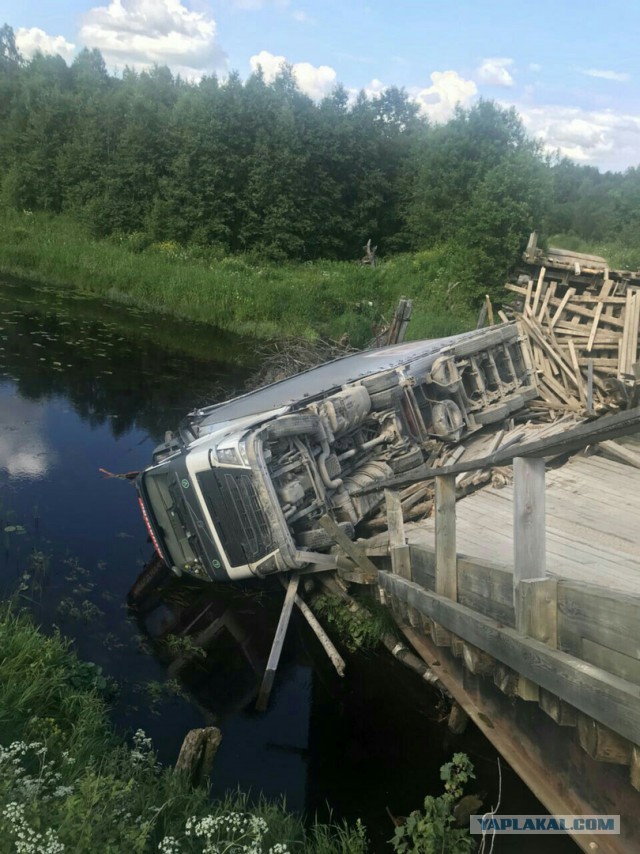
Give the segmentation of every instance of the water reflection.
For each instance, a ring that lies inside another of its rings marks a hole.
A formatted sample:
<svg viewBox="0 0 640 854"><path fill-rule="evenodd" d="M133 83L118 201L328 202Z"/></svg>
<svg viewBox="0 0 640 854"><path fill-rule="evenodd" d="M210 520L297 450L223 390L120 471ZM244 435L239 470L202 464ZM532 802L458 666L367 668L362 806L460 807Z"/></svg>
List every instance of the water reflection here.
<svg viewBox="0 0 640 854"><path fill-rule="evenodd" d="M73 294L62 294L16 281L1 281L0 286L0 378L14 382L21 399L32 400L62 396L69 401L80 418L93 427L107 423L115 438L134 428L145 430L156 440L192 407L227 397L233 389L241 387L248 370L241 363L250 351L242 340L193 323L177 323L161 316L156 318L132 309L123 309L101 300L79 298ZM170 351L162 345L171 342Z"/></svg>
<svg viewBox="0 0 640 854"><path fill-rule="evenodd" d="M46 437L45 409L38 404L31 401L9 396L7 390L0 389L0 471L5 470L10 479L28 479L35 480L45 477L56 460L56 455Z"/></svg>

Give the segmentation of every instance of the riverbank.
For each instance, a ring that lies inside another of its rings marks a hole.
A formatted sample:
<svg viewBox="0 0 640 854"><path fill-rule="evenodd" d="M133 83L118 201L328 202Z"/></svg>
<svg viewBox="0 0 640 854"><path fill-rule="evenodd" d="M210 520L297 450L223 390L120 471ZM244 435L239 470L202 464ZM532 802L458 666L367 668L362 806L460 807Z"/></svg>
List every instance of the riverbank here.
<svg viewBox="0 0 640 854"><path fill-rule="evenodd" d="M61 289L69 289L179 318L203 322L224 330L265 340L285 335L339 339L346 332L353 346L363 346L372 336L372 330L390 318L400 296L414 298L414 313L409 332L412 339L452 334L473 327L476 313L462 287L455 287L455 261L445 248L415 255L396 256L374 268L346 262L273 263L249 256L221 256L212 248L182 247L175 243L148 244L142 235L106 240L93 240L78 223L66 217L0 209L0 272L27 278Z"/></svg>
<svg viewBox="0 0 640 854"><path fill-rule="evenodd" d="M263 800L249 806L247 798L240 794L212 803L206 788L191 786L186 775L159 766L149 739L139 730L129 744L116 735L108 720L108 707L102 695L104 680L95 666L80 662L59 632L46 637L14 603L0 606L0 716L3 738L0 747L0 823L5 841L30 843L28 850L89 852L94 851L160 851L170 854L219 850L212 845L226 841L232 851L311 852L315 854L358 854L367 850L364 829L314 824L306 830L301 820L282 807Z"/></svg>

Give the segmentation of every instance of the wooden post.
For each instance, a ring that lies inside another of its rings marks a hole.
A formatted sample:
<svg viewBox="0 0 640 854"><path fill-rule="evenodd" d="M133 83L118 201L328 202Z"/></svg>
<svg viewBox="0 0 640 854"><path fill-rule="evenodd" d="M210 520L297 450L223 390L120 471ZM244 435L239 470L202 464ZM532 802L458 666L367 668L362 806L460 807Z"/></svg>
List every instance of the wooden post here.
<svg viewBox="0 0 640 854"><path fill-rule="evenodd" d="M435 479L435 549L436 557L435 580L435 588L436 592L457 602L458 591L457 586L457 559L456 538L455 475L438 475ZM439 646L449 646L451 634L434 622L431 627L431 636L435 644Z"/></svg>
<svg viewBox="0 0 640 854"><path fill-rule="evenodd" d="M525 579L544 578L546 573L545 560L545 459L516 457L513 461L514 490L514 604L516 584Z"/></svg>
<svg viewBox="0 0 640 854"><path fill-rule="evenodd" d="M292 571L285 598L268 661L256 704L256 710L261 711L266 711L284 641L294 604L300 577Z"/></svg>
<svg viewBox="0 0 640 854"><path fill-rule="evenodd" d="M175 766L175 770L189 775L192 785L199 785L207 782L210 775L214 759L222 739L221 731L215 727L206 727L190 730L185 737Z"/></svg>
<svg viewBox="0 0 640 854"><path fill-rule="evenodd" d="M403 512L400 496L397 492L385 488L384 493L385 497L390 553L393 572L407 579L412 580L410 557L410 548L406 543L405 538Z"/></svg>
<svg viewBox="0 0 640 854"><path fill-rule="evenodd" d="M435 479L435 547L436 555L435 588L436 592L457 602L458 593L457 588L457 567L455 501L455 475L438 475Z"/></svg>
<svg viewBox="0 0 640 854"><path fill-rule="evenodd" d="M593 414L593 397L594 375L594 363L592 358L589 358L587 365L587 414Z"/></svg>
<svg viewBox="0 0 640 854"><path fill-rule="evenodd" d="M546 610L542 621L543 627L537 624L536 599L544 596L544 590L535 587L527 588L524 582L532 580L546 580L545 531L545 459L516 457L513 461L514 483L514 562L513 577L516 629L523 634L538 638L536 632L552 631L547 627L551 620ZM539 687L527 679L519 677L517 693L521 698L537 702L539 698Z"/></svg>
<svg viewBox="0 0 640 854"><path fill-rule="evenodd" d="M557 649L557 580L546 578L520 580L515 591L516 595L515 612L516 629L522 634L540 641L552 648ZM538 685L519 675L516 693L523 699L541 703L540 690Z"/></svg>

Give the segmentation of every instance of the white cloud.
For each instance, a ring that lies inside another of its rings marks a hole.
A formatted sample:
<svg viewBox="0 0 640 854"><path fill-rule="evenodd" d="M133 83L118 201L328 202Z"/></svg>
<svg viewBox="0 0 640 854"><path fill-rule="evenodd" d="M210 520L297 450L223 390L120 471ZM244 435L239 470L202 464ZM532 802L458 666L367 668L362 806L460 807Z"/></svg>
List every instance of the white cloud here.
<svg viewBox="0 0 640 854"><path fill-rule="evenodd" d="M88 47L101 50L108 65L146 67L155 63L168 65L178 73L197 79L205 73L226 67L226 56L216 41L216 23L212 18L201 12L190 11L180 0L111 0L108 6L93 7L84 15L79 34L80 41Z"/></svg>
<svg viewBox="0 0 640 854"><path fill-rule="evenodd" d="M512 87L514 84L514 80L509 70L514 65L514 60L510 58L485 58L477 71L480 81L487 84L504 87Z"/></svg>
<svg viewBox="0 0 640 854"><path fill-rule="evenodd" d="M337 73L331 66L314 66L308 62L292 63L293 74L297 84L301 90L312 98L318 100L330 93L337 83ZM253 71L257 71L261 67L266 81L271 83L287 62L286 57L274 55L264 50L250 58L250 64Z"/></svg>
<svg viewBox="0 0 640 854"><path fill-rule="evenodd" d="M628 82L631 78L630 74L625 72L618 72L611 70L589 69L580 69L580 72L585 75L590 77L603 79L618 82Z"/></svg>
<svg viewBox="0 0 640 854"><path fill-rule="evenodd" d="M549 151L557 150L580 163L594 165L600 168L618 171L640 163L640 115L618 114L611 111L590 111L574 107L557 106L518 107L527 131L541 140Z"/></svg>
<svg viewBox="0 0 640 854"><path fill-rule="evenodd" d="M45 54L59 54L67 61L71 60L75 52L75 45L69 42L62 36L51 36L39 28L18 28L15 33L16 45L21 54L29 60L38 52Z"/></svg>
<svg viewBox="0 0 640 854"><path fill-rule="evenodd" d="M445 122L453 115L456 105L468 106L477 93L477 86L473 81L464 79L457 72L449 70L444 72L434 71L430 76L433 85L420 90L412 89L410 93L418 104L422 113L432 120L438 122Z"/></svg>

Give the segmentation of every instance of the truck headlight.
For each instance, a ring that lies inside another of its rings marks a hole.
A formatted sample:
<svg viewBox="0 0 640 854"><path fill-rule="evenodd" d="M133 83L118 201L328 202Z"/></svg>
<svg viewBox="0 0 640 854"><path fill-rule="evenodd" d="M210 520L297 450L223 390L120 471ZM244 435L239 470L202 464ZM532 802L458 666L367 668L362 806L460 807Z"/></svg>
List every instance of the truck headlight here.
<svg viewBox="0 0 640 854"><path fill-rule="evenodd" d="M238 465L242 464L239 456L237 452L234 448L216 448L216 455L219 462L225 464Z"/></svg>

